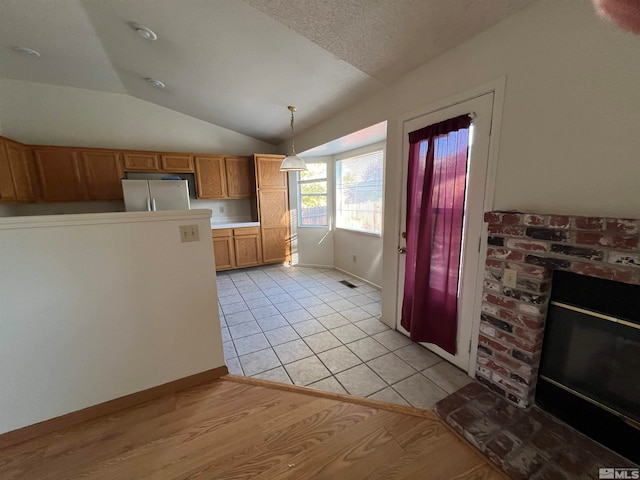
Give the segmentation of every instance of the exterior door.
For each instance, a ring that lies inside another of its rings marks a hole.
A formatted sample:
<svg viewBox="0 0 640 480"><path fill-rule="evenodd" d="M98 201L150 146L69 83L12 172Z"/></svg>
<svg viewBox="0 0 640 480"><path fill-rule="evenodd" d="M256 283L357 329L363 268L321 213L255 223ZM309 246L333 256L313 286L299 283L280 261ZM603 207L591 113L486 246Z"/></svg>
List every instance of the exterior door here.
<svg viewBox="0 0 640 480"><path fill-rule="evenodd" d="M408 134L421 128L441 122L445 120L469 113L473 116L470 134L462 244L461 263L458 293L458 323L455 356L430 343L422 343L425 347L464 370L468 372L473 321L475 309L478 277L483 271L479 264L480 254L479 249L482 232L489 147L494 93L489 93L405 122L403 130L404 145L403 152L403 197L401 209L401 231L399 237L399 250L400 260L397 314L397 330L406 335L410 334L400 324L404 288L405 258L400 250L407 245L401 233L406 231L406 210L408 158L409 152Z"/></svg>

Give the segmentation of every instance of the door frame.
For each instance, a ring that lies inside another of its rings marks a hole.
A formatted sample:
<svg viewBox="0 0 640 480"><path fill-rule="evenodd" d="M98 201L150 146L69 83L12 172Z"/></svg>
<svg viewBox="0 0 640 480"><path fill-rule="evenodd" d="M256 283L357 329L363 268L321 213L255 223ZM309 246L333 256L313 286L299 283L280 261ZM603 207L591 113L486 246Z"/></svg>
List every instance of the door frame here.
<svg viewBox="0 0 640 480"><path fill-rule="evenodd" d="M406 178L405 171L408 163L404 157L405 153L404 128L406 123L417 118L435 113L489 93L493 93L493 104L485 186L484 211L491 211L494 207L494 201L500 137L506 87L506 75L490 82L407 113L398 117L397 130L397 138L401 139L396 148L397 158L402 159L403 173L402 179ZM481 309L481 296L484 274L484 264L486 260L486 249L487 243L486 226L483 222L480 240L480 249L477 266L478 272L476 279L469 359L466 371L470 376L474 376L476 368L478 343ZM400 262L404 260L404 256L396 252L395 256L396 260L395 265L396 288L393 296L395 301L393 307L395 318L395 328L400 329L400 319L397 306L399 302L398 293L400 282L405 280L400 278ZM399 220L395 234L396 239L400 239L402 224ZM400 198L398 213L399 216L404 200ZM400 196L405 193L406 185L401 185Z"/></svg>

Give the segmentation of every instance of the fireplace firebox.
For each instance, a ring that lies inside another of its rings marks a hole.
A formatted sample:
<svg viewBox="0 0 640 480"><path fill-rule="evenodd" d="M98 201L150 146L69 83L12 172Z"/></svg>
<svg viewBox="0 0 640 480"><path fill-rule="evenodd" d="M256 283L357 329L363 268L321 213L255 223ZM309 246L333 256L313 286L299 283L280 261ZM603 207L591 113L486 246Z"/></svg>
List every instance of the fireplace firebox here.
<svg viewBox="0 0 640 480"><path fill-rule="evenodd" d="M537 404L582 432L635 462L640 464L640 286L583 276L568 272L556 271L553 276L553 287L548 311L535 399Z"/></svg>

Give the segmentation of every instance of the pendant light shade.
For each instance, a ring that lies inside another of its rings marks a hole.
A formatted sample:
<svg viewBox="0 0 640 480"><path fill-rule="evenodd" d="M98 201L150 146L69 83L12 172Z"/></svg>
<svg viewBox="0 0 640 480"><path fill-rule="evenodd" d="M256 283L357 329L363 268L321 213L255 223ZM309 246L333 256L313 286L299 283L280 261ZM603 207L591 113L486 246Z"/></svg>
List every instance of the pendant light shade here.
<svg viewBox="0 0 640 480"><path fill-rule="evenodd" d="M295 151L294 138L294 112L296 111L296 107L292 106L287 106L291 113L291 153L289 156L285 157L280 166L280 171L302 171L307 170L306 164L303 159L298 156Z"/></svg>

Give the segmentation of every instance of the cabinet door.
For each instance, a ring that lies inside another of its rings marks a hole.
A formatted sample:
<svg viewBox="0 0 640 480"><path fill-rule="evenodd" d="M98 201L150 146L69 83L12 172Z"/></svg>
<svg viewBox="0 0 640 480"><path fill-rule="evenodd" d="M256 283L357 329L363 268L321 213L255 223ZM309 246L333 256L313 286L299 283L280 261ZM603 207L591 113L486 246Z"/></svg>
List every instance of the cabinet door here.
<svg viewBox="0 0 640 480"><path fill-rule="evenodd" d="M290 244L289 231L288 227L272 227L270 228L263 228L261 233L262 253L262 259L263 263L277 263L284 262L288 259L290 250Z"/></svg>
<svg viewBox="0 0 640 480"><path fill-rule="evenodd" d="M124 163L124 167L126 171L159 171L158 159L157 155L150 153L123 153Z"/></svg>
<svg viewBox="0 0 640 480"><path fill-rule="evenodd" d="M189 173L194 172L193 157L189 155L161 155L161 169L165 171L171 172L182 173Z"/></svg>
<svg viewBox="0 0 640 480"><path fill-rule="evenodd" d="M259 232L259 227L250 227L248 228L244 228L234 229L233 239L234 241L236 267L245 267L259 265L262 259Z"/></svg>
<svg viewBox="0 0 640 480"><path fill-rule="evenodd" d="M76 150L63 148L34 149L36 165L39 173L42 189L43 199L48 202L69 202L86 200L85 186L80 169L80 164Z"/></svg>
<svg viewBox="0 0 640 480"><path fill-rule="evenodd" d="M279 155L255 155L257 187L261 189L266 188L287 188L287 173L279 170L281 164L284 157Z"/></svg>
<svg viewBox="0 0 640 480"><path fill-rule="evenodd" d="M231 236L225 237L214 237L212 238L216 271L225 270L235 268L234 247Z"/></svg>
<svg viewBox="0 0 640 480"><path fill-rule="evenodd" d="M253 176L250 171L250 163L248 157L225 157L226 182L227 186L227 198L249 198L253 190L251 187L251 182L254 181Z"/></svg>
<svg viewBox="0 0 640 480"><path fill-rule="evenodd" d="M16 202L16 194L8 156L7 157L5 142L0 141L0 203L9 203Z"/></svg>
<svg viewBox="0 0 640 480"><path fill-rule="evenodd" d="M29 148L12 142L5 143L5 152L7 156L12 175L16 198L17 202L33 202L37 200L37 174L32 154Z"/></svg>
<svg viewBox="0 0 640 480"><path fill-rule="evenodd" d="M122 200L123 194L121 180L123 176L122 162L119 152L102 152L80 151L81 158L86 181L87 194L89 200Z"/></svg>
<svg viewBox="0 0 640 480"><path fill-rule="evenodd" d="M215 199L226 198L226 184L224 158L220 156L199 156L195 157L195 163L197 191L197 198L206 199Z"/></svg>
<svg viewBox="0 0 640 480"><path fill-rule="evenodd" d="M290 251L288 197L287 190L265 190L261 189L258 194L259 201L261 238L263 263L268 263L283 262L287 260Z"/></svg>

